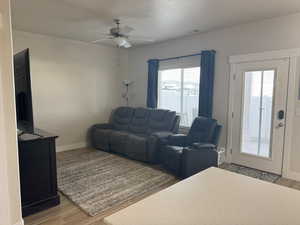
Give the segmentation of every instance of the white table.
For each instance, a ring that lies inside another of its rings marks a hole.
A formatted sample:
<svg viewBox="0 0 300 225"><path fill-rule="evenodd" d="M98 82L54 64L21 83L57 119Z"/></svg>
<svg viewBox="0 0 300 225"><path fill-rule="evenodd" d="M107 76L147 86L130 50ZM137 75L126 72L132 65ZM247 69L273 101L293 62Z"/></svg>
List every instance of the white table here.
<svg viewBox="0 0 300 225"><path fill-rule="evenodd" d="M126 208L104 219L105 223L111 225L300 225L300 191L269 183L216 168L211 168L193 176Z"/></svg>

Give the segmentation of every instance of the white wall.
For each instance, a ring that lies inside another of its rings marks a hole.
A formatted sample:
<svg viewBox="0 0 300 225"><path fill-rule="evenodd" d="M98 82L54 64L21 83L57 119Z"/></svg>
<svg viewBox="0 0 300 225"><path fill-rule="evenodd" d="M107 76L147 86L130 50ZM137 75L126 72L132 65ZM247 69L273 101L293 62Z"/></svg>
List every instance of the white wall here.
<svg viewBox="0 0 300 225"><path fill-rule="evenodd" d="M16 130L15 111L14 100L14 86L12 68L12 47L11 30L10 17L9 0L0 0L0 225L22 225L19 179L19 174Z"/></svg>
<svg viewBox="0 0 300 225"><path fill-rule="evenodd" d="M59 150L79 147L85 144L87 130L92 124L104 122L108 120L111 110L120 104L120 100L121 92L120 87L121 81L119 75L119 50L112 47L102 46L41 35L17 31L13 31L14 49L15 53L26 48L30 48L34 119L36 128L43 129L59 136L58 142Z"/></svg>
<svg viewBox="0 0 300 225"><path fill-rule="evenodd" d="M216 50L216 66L214 98L214 116L224 127L221 142L222 147L226 145L227 127L227 116L229 85L229 70L228 57L232 55L253 53L274 50L279 50L283 49L296 48L300 47L300 30L299 28L300 14L294 14L294 15L257 22L209 32L152 45L135 48L129 51L129 65L127 78L135 81L131 94L132 105L145 105L146 100L147 76L147 60L151 58L163 58L183 55L196 53L206 49L212 49ZM300 172L300 152L295 148L291 157L297 157L293 162L292 168ZM298 124L300 125L300 118Z"/></svg>

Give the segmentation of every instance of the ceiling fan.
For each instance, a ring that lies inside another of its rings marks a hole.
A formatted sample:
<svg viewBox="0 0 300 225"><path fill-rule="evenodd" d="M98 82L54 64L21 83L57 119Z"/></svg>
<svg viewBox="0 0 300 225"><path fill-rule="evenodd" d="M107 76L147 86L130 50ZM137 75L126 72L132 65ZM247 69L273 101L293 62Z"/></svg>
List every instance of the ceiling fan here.
<svg viewBox="0 0 300 225"><path fill-rule="evenodd" d="M118 19L114 19L114 24L115 22L116 26L110 29L108 34L104 34L104 37L94 41L91 43L98 43L103 41L112 40L118 47L123 48L128 48L132 47L132 45L131 41L149 42L153 42L155 41L148 38L139 36L129 36L128 34L134 30L134 29L128 26L120 27L120 20Z"/></svg>

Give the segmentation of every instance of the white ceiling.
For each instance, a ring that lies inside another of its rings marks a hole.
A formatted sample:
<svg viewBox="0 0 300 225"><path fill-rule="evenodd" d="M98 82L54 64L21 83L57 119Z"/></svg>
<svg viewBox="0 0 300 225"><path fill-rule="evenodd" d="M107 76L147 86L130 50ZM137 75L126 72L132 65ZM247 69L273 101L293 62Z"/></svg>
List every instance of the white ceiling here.
<svg viewBox="0 0 300 225"><path fill-rule="evenodd" d="M300 11L300 0L12 0L12 17L13 27L19 30L90 42L99 38L100 33L106 33L113 24L113 18L120 18L122 23L134 28L133 35L145 36L153 39L157 42L176 38L190 34L195 30L201 32L205 32L214 29L219 28L295 13Z"/></svg>

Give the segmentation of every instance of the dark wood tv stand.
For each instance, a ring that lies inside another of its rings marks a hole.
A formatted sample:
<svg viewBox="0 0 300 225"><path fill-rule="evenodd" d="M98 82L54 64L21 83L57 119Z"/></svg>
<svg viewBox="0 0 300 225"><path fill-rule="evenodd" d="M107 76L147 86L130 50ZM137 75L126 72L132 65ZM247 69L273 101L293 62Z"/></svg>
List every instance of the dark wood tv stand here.
<svg viewBox="0 0 300 225"><path fill-rule="evenodd" d="M22 210L23 217L27 216L40 211L54 206L60 204L60 199L57 190L56 152L55 143L57 136L48 133L39 129L34 129L34 135L26 134L20 135L18 139L19 153L19 160L20 176L21 188Z"/></svg>

